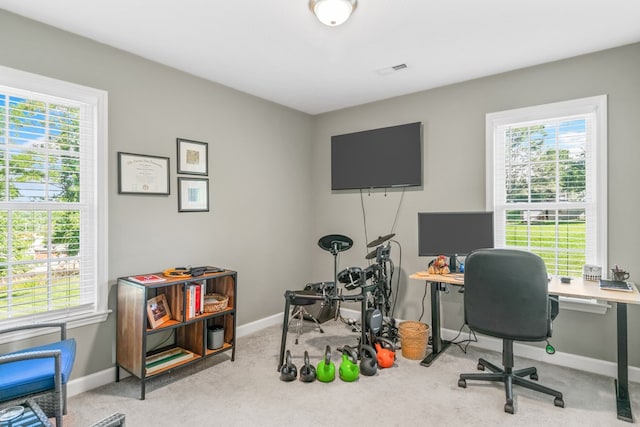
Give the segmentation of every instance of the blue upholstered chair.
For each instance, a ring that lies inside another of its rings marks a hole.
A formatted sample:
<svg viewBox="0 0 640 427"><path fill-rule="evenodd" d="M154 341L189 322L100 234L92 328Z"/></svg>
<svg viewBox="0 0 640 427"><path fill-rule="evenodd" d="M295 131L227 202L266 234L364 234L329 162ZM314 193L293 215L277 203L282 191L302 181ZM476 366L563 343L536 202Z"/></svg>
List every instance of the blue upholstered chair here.
<svg viewBox="0 0 640 427"><path fill-rule="evenodd" d="M44 345L27 348L0 356L0 404L6 406L12 403L19 403L29 397L35 400L48 417L56 417L56 427L61 427L63 423L63 414L66 414L66 386L74 364L76 349L75 339L66 339L66 323L49 323L28 325L2 330L1 334L29 329L56 328L60 330L60 340Z"/></svg>

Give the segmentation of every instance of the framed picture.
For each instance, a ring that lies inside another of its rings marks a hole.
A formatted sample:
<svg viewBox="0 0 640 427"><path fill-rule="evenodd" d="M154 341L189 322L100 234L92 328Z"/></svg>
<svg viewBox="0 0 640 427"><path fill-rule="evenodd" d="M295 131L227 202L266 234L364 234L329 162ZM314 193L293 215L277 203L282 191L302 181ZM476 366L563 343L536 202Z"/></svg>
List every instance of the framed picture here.
<svg viewBox="0 0 640 427"><path fill-rule="evenodd" d="M209 187L208 189L209 180L201 178L190 178L178 177L178 196L179 212L200 212L209 211Z"/></svg>
<svg viewBox="0 0 640 427"><path fill-rule="evenodd" d="M147 314L148 318L151 328L155 328L159 326L167 321L171 319L170 309L167 303L164 293L157 296L148 300L146 305L147 309Z"/></svg>
<svg viewBox="0 0 640 427"><path fill-rule="evenodd" d="M155 156L118 152L118 194L125 194L170 195L169 172L169 158Z"/></svg>
<svg viewBox="0 0 640 427"><path fill-rule="evenodd" d="M179 174L208 175L208 145L207 143L188 140L177 138L177 158L178 162L177 171Z"/></svg>

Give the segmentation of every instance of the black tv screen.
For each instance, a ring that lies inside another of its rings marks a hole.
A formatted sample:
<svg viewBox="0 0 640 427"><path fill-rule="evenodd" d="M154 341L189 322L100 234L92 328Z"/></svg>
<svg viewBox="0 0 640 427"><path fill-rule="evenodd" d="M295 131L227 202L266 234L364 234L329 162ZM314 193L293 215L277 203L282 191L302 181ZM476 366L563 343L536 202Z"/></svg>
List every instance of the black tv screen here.
<svg viewBox="0 0 640 427"><path fill-rule="evenodd" d="M493 220L493 212L463 212L447 213L440 212L436 213L418 213L418 256L431 256L444 255L448 256L461 255L466 255L475 249L490 248L494 247Z"/></svg>
<svg viewBox="0 0 640 427"><path fill-rule="evenodd" d="M422 126L420 122L406 124L352 133L331 137L331 170L332 190L399 187L404 186L422 186Z"/></svg>

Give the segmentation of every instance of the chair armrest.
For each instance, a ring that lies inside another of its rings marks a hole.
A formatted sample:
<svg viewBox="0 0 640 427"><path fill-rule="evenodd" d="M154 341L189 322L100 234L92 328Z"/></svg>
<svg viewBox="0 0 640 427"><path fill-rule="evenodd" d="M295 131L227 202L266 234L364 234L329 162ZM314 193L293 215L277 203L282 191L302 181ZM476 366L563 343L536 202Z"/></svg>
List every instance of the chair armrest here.
<svg viewBox="0 0 640 427"><path fill-rule="evenodd" d="M60 328L60 339L61 341L66 339L66 323L62 323L43 323L23 325L1 330L0 329L0 334L20 331L24 330L46 328Z"/></svg>
<svg viewBox="0 0 640 427"><path fill-rule="evenodd" d="M61 358L62 350L43 350L41 351L23 351L23 352L5 355L0 356L0 364L15 362L25 360L31 360L41 358L54 358L56 366L61 364Z"/></svg>

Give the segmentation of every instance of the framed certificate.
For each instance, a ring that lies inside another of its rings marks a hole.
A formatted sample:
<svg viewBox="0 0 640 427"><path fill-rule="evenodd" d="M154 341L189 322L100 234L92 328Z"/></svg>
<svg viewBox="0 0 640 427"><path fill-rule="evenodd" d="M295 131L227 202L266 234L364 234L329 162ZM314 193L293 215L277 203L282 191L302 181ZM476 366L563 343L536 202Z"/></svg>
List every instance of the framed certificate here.
<svg viewBox="0 0 640 427"><path fill-rule="evenodd" d="M169 172L169 158L120 152L118 152L118 194L125 194L170 195Z"/></svg>

